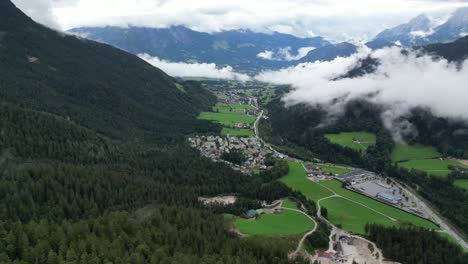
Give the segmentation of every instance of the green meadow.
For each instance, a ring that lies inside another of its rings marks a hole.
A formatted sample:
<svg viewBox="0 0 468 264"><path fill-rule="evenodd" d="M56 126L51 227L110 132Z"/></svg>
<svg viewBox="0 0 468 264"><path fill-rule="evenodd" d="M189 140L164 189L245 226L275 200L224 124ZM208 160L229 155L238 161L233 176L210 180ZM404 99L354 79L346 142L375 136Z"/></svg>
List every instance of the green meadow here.
<svg viewBox="0 0 468 264"><path fill-rule="evenodd" d="M289 199L287 199L283 201L282 206L282 207L287 208L293 209L297 209L297 203Z"/></svg>
<svg viewBox="0 0 468 264"><path fill-rule="evenodd" d="M293 235L305 233L305 232L314 228L315 224L308 217L301 213L289 210L285 210L279 214L264 214L255 220L251 219L245 219L239 218L234 224L235 226L241 233L251 235L265 235L269 236L282 235Z"/></svg>
<svg viewBox="0 0 468 264"><path fill-rule="evenodd" d="M321 206L327 207L328 213L328 217L331 222L336 225L340 225L344 230L352 232L358 234L365 234L365 230L364 230L366 223L374 223L383 225L388 226L397 225L397 223L384 216L355 203L338 197L334 197L332 198L326 199L320 202Z"/></svg>
<svg viewBox="0 0 468 264"><path fill-rule="evenodd" d="M413 169L425 172L432 176L439 176L444 177L448 175L451 171L448 166L453 166L468 167L456 161L452 160L428 159L414 159L416 160L411 160L404 162L399 163L399 167L400 166L407 169Z"/></svg>
<svg viewBox="0 0 468 264"><path fill-rule="evenodd" d="M279 180L292 189L300 192L306 196L309 200L316 201L322 198L327 197L333 195L330 191L316 183L313 182L307 179L307 175L305 170L302 165L303 164L292 162L288 162L289 168L289 173L285 176L284 176Z"/></svg>
<svg viewBox="0 0 468 264"><path fill-rule="evenodd" d="M234 127L238 123L248 123L252 126L256 120L256 116L250 116L245 114L245 110L252 110L256 109L251 105L237 104L227 104L217 103L213 108L213 112L203 112L197 117L200 119L212 121L221 124L223 127L221 134L224 136L227 135L243 137L249 137L254 135L253 129L238 129Z"/></svg>
<svg viewBox="0 0 468 264"><path fill-rule="evenodd" d="M428 159L436 158L442 156L434 147L421 145L411 145L397 144L391 155L391 159L396 162L400 161Z"/></svg>
<svg viewBox="0 0 468 264"><path fill-rule="evenodd" d="M328 164L324 165L320 164L318 165L321 170L327 173L330 173L335 175L338 174L338 175L347 173L353 171L350 169L345 168L334 166L336 165L330 164Z"/></svg>
<svg viewBox="0 0 468 264"><path fill-rule="evenodd" d="M468 190L468 179L457 179L459 180L455 180L454 185L461 188Z"/></svg>
<svg viewBox="0 0 468 264"><path fill-rule="evenodd" d="M342 183L336 180L330 181L321 181L320 184L326 186L334 191L338 194L353 201L360 203L370 208L394 219L402 223L406 222L418 226L430 229L438 230L440 228L430 221L406 212L363 195L353 192L342 187ZM353 210L348 213L353 214ZM365 226L365 222L361 225Z"/></svg>
<svg viewBox="0 0 468 264"><path fill-rule="evenodd" d="M344 132L337 134L326 134L325 137L330 140L333 144L337 144L341 146L350 148L358 151L365 150L370 146L375 145L376 141L376 135L371 133L363 132ZM354 143L355 139L361 141L361 143Z"/></svg>

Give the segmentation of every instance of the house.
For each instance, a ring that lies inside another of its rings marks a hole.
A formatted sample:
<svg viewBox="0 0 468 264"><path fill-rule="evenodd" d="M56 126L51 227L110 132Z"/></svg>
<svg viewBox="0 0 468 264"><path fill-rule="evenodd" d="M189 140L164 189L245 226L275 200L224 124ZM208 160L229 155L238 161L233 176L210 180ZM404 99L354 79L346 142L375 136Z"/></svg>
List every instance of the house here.
<svg viewBox="0 0 468 264"><path fill-rule="evenodd" d="M257 211L253 209L251 209L249 210L244 214L248 217L246 218L253 218L257 216Z"/></svg>
<svg viewBox="0 0 468 264"><path fill-rule="evenodd" d="M332 259L334 255L332 252L319 252L318 255L319 258Z"/></svg>

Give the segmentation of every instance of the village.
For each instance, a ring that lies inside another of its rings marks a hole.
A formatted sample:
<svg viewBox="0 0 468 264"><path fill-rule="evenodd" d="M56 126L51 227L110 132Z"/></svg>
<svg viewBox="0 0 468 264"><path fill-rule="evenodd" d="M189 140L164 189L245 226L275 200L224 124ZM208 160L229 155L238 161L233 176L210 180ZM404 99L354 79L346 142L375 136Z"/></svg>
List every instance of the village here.
<svg viewBox="0 0 468 264"><path fill-rule="evenodd" d="M245 174L252 174L252 170L264 170L270 168L266 164L267 157L282 158L285 156L280 156L264 145L264 143L256 137L238 137L226 135L226 136L195 136L188 139L192 147L198 149L202 155L215 161L228 162L222 159L223 154L236 150L241 151L244 155L246 160L242 165L230 164L235 168Z"/></svg>

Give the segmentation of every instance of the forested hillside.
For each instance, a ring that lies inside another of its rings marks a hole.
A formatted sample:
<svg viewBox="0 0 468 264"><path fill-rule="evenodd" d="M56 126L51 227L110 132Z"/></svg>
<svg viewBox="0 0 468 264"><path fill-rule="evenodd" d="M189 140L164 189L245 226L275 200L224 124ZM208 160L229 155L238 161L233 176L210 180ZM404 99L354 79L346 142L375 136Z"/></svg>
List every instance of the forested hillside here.
<svg viewBox="0 0 468 264"><path fill-rule="evenodd" d="M456 178L467 177L453 172L449 178L433 177L428 177L426 173L399 168L390 158L395 143L389 131L384 128L380 117L381 107L362 101L355 101L349 104L343 114L331 121L324 110L318 107L303 104L285 107L283 102L278 99L267 104L269 119L261 125L263 135L271 142L285 149L293 149L293 153L305 155L307 159L320 158L330 162L353 165L396 178L412 187L433 204L437 209L463 232L468 235L468 228L465 223L468 219L468 191L454 187L453 182ZM405 136L405 140L412 144L425 144L435 146L442 153L447 156L463 157L466 152L468 139L466 134L459 132L466 130L466 124L462 122L434 116L425 109L415 109L406 117L420 133ZM377 138L376 145L360 152L331 143L324 135L328 133L350 132L352 131L364 131L376 134Z"/></svg>
<svg viewBox="0 0 468 264"><path fill-rule="evenodd" d="M215 100L214 96L193 82L176 83L174 79L134 56L109 46L58 33L37 24L23 14L9 1L0 1L0 263L289 263L286 253L278 249L255 244L240 239L227 230L222 216L201 206L197 200L197 196L244 192L249 185L254 191L263 184L232 170L226 165L212 162L204 158L185 144L184 135L197 132L220 131L220 127L195 119L198 113L211 107Z"/></svg>

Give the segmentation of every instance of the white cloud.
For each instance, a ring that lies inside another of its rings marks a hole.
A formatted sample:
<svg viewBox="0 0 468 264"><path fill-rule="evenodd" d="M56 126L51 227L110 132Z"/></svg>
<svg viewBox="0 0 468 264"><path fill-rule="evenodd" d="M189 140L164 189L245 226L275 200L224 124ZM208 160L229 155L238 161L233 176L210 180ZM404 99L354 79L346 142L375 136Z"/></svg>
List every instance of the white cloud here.
<svg viewBox="0 0 468 264"><path fill-rule="evenodd" d="M318 104L327 107L331 114L337 114L341 112L345 104L353 99L364 98L371 102L385 106L386 110L382 117L385 125L395 132L400 132L403 127L409 127L395 121L411 108L421 106L429 109L438 116L468 119L468 91L465 86L468 81L468 61L464 61L461 68L443 59L435 60L427 55L419 56L415 52L411 52L406 56L401 54L401 48L393 47L372 52L367 49L362 49L356 54L347 58L338 58L329 62L323 62L307 63L278 71L270 71L262 73L255 78L259 80L281 84L291 84L295 89L283 98L288 105L303 103L314 105ZM347 72L368 55L379 59L381 64L375 72L358 78L333 80ZM331 103L336 98L341 99L339 103ZM393 134L398 137L398 133Z"/></svg>
<svg viewBox="0 0 468 264"><path fill-rule="evenodd" d="M229 66L219 68L213 63L190 63L172 62L161 60L157 57L153 57L147 54L140 54L139 57L170 75L180 77L203 77L219 79L233 79L243 81L247 81L251 79L248 75L237 73Z"/></svg>
<svg viewBox="0 0 468 264"><path fill-rule="evenodd" d="M427 31L414 31L410 32L410 34L412 37L419 38L423 38L433 34L435 30L431 29Z"/></svg>
<svg viewBox="0 0 468 264"><path fill-rule="evenodd" d="M274 52L272 51L264 50L266 51L257 54L257 57L260 58L268 60L273 60L273 58Z"/></svg>
<svg viewBox="0 0 468 264"><path fill-rule="evenodd" d="M257 57L268 60L289 61L298 60L302 58L308 54L311 51L315 49L315 47L303 47L299 48L296 55L291 54L291 47L284 47L286 48L281 48L276 51L276 52L272 50L265 50L265 51L258 54L257 53Z"/></svg>
<svg viewBox="0 0 468 264"><path fill-rule="evenodd" d="M235 1L221 0L206 0L200 1L184 0L32 0L13 0L16 4L20 3L23 10L31 10L27 13L42 21L57 21L63 29L82 26L105 25L125 26L129 24L153 27L165 27L176 24L182 24L196 30L207 32L244 28L265 32L277 31L302 36L321 35L333 40L368 39L383 29L397 25L423 12L428 13L434 12L449 11L464 4L457 1L401 0L346 0L240 0ZM41 7L38 3L46 4Z"/></svg>

